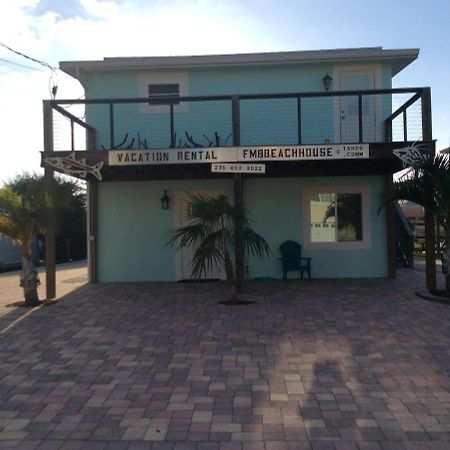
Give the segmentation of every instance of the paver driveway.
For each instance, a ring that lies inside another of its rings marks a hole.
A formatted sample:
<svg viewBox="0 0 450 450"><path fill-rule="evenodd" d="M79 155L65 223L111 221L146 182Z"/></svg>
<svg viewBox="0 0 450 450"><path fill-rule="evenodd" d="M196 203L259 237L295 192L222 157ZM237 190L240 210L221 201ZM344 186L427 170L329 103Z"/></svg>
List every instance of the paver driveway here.
<svg viewBox="0 0 450 450"><path fill-rule="evenodd" d="M411 288L422 283L420 271L407 273L398 280L282 282L249 282L246 297L258 303L246 306L221 306L216 302L227 297L222 283L184 284L134 284L83 286L54 305L38 308L17 323L12 322L26 311L17 309L0 317L0 448L181 449L216 450L337 449L450 449L450 307L416 298Z"/></svg>

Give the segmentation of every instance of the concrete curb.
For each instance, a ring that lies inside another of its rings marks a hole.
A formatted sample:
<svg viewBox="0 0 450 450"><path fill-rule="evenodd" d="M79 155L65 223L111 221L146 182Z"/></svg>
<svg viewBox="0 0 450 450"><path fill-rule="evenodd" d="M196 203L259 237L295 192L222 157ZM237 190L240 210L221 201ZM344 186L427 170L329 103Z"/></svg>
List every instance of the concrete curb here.
<svg viewBox="0 0 450 450"><path fill-rule="evenodd" d="M434 295L428 291L422 290L421 291L417 291L416 290L415 295L423 299L434 302L444 304L450 304L450 297L447 298Z"/></svg>

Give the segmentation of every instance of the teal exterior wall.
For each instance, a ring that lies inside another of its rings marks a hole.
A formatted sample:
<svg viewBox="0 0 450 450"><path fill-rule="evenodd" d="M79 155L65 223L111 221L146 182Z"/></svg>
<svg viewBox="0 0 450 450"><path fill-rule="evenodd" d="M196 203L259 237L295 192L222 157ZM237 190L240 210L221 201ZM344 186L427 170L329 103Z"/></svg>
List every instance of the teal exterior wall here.
<svg viewBox="0 0 450 450"><path fill-rule="evenodd" d="M220 191L232 198L233 187L231 178L213 180L181 180L98 183L98 219L97 242L98 282L171 281L176 279L176 251L165 244L175 226L175 193L185 191ZM281 277L278 246L289 238L303 243L303 228L310 225L305 223L303 197L305 188L334 186L370 186L371 246L365 249L304 249L305 255L313 258L312 271L314 278L376 277L388 277L388 266L386 220L384 211L377 215L380 194L384 185L384 176L369 177L297 178L245 178L244 198L254 229L266 238L272 250L271 257L262 261L248 260L246 264L250 277ZM326 73L333 74L332 64L272 67L195 69L188 71L188 96L305 92L323 92L322 79ZM241 134L241 145L297 144L297 101L292 99L276 100L242 100L240 104ZM216 131L221 138L221 146L232 145L231 134L232 127L230 101L189 103L188 111L175 113L175 129L181 144L186 141L183 134L188 131L196 141L206 144L205 135L212 139ZM139 104L115 104L114 111L116 145L129 133L128 144L132 138L146 140L150 148L167 148L170 144L170 122L168 113L143 113ZM336 101L332 98L302 99L302 140L303 144L334 142L336 122ZM131 98L140 96L140 74L132 71L89 74L87 98ZM86 121L97 129L97 147L109 148L109 105L88 105ZM387 93L377 105L377 114L386 117L392 113L392 98ZM380 76L382 88L392 88L392 71L390 65L383 65ZM170 211L161 210L160 199L165 189L172 200ZM133 148L138 148L136 141Z"/></svg>
<svg viewBox="0 0 450 450"><path fill-rule="evenodd" d="M185 180L179 181L104 182L98 184L98 221L97 236L98 282L151 281L175 281L175 250L168 246L167 242L175 225L175 213L174 196L176 191L197 191L214 189L222 191L231 198L232 192L232 183L228 180L212 182L205 180ZM168 211L162 210L160 200L166 189L172 205Z"/></svg>
<svg viewBox="0 0 450 450"><path fill-rule="evenodd" d="M215 180L152 181L132 182L104 182L98 184L98 230L97 234L98 266L98 282L157 281L174 281L176 277L175 262L175 250L165 244L175 226L175 191L223 191L231 200L232 196L232 179ZM312 273L314 278L333 278L384 277L388 275L387 268L386 219L384 211L378 216L379 196L384 184L384 176L368 177L300 178L245 179L244 190L244 199L254 229L265 237L271 247L272 255L267 259L260 261L250 260L246 261L250 277L281 277L281 268L279 260L279 246L283 241L291 239L302 242L304 221L303 214L303 189L313 187L321 188L329 186L369 185L371 193L370 210L372 233L371 248L366 250L306 250L305 254L313 258ZM172 201L170 211L161 210L160 199L165 188Z"/></svg>
<svg viewBox="0 0 450 450"><path fill-rule="evenodd" d="M280 244L286 240L294 240L303 244L303 226L309 228L309 224L305 223L303 201L304 189L317 188L319 192L321 188L345 186L370 186L370 192L371 248L354 250L330 249L310 250L303 250L305 256L312 257L312 274L314 278L347 278L388 277L387 233L385 211L377 215L380 204L380 196L384 186L384 177L378 176L370 177L332 177L259 179L246 179L244 191L246 204L251 213L255 227L266 239L270 244L273 255L269 260L248 260L248 270L251 277L267 276L281 278L281 266L278 260Z"/></svg>
<svg viewBox="0 0 450 450"><path fill-rule="evenodd" d="M199 69L191 70L188 75L189 96L305 92L323 92L322 79L326 73L332 73L334 67L330 64L277 67ZM298 140L297 125L297 103L295 99L273 100L241 100L241 145L249 145L296 144ZM182 144L186 142L185 132L189 133L200 143L207 144L204 134L211 139L216 131L222 139L222 145L231 134L231 105L229 101L189 103L189 112L179 112L175 114L175 131ZM138 104L116 104L114 108L115 130L115 145L122 141L127 132L129 136L128 142L139 134L142 140L146 139L150 148L167 148L170 144L170 126L168 108L166 113L140 113ZM322 143L326 141L334 142L334 100L330 98L307 98L302 100L302 140L303 144ZM89 75L87 98L139 97L139 72L124 71L112 73L94 73ZM110 148L109 117L108 105L89 105L87 109L87 122L97 129L97 147ZM391 88L391 69L389 65L383 65L381 73L382 88ZM391 106L390 100L387 95L383 100L383 116L389 115ZM231 139L227 139L227 145L231 145Z"/></svg>

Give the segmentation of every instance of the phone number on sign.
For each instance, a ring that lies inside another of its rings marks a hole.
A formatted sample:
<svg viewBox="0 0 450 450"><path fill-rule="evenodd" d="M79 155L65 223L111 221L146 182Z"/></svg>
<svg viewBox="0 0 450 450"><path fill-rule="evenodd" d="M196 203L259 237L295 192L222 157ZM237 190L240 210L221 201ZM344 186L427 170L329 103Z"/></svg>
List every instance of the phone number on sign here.
<svg viewBox="0 0 450 450"><path fill-rule="evenodd" d="M221 164L217 163L212 165L212 172L233 173L265 173L265 164L227 164L223 163Z"/></svg>

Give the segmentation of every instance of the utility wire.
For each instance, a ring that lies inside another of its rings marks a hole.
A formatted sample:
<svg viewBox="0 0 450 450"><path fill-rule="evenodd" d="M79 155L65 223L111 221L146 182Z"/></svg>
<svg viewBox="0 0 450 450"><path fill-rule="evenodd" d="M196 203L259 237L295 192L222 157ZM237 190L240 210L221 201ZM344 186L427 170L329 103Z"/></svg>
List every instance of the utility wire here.
<svg viewBox="0 0 450 450"><path fill-rule="evenodd" d="M48 85L49 92L51 96L55 99L58 88L58 72L64 76L73 80L73 78L59 69L52 66L48 63L42 60L37 59L27 55L10 47L0 41L0 45L8 50L13 53L23 57L29 60L37 63L51 70L51 73ZM37 71L42 71L38 69L2 58L0 58L0 61Z"/></svg>
<svg viewBox="0 0 450 450"><path fill-rule="evenodd" d="M1 42L0 41L0 46L1 46L14 53L25 58L41 65L51 70L51 74L48 85L49 92L51 96L55 99L58 88L58 84L56 68L53 67L48 63L44 61L34 58L16 50Z"/></svg>
<svg viewBox="0 0 450 450"><path fill-rule="evenodd" d="M0 45L5 48L14 53L23 57L39 64L53 71L57 69L46 62L29 56L25 54L13 49L5 44L1 42L0 41Z"/></svg>
<svg viewBox="0 0 450 450"><path fill-rule="evenodd" d="M29 66L12 61L8 60L9 59L0 58L0 61L17 66L40 72L42 72L42 70Z"/></svg>
<svg viewBox="0 0 450 450"><path fill-rule="evenodd" d="M44 61L41 61L34 58L28 56L11 48L8 46L0 42L0 45L14 53L24 57L40 64L47 68L51 69L53 71L57 71L64 76L73 80L74 78L59 69L53 67L49 64ZM19 66L33 70L37 71L41 71L38 69L30 67L32 66L23 65L0 57L0 61L2 61Z"/></svg>

